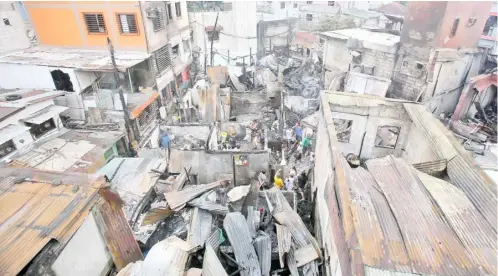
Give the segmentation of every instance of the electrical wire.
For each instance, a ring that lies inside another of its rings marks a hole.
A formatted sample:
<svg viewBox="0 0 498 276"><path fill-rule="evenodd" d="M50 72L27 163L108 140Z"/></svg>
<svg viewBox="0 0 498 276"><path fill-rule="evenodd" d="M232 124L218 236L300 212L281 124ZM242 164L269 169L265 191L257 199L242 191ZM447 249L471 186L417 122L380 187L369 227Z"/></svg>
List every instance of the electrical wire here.
<svg viewBox="0 0 498 276"><path fill-rule="evenodd" d="M220 31L217 32L226 36L243 39L256 39L259 37L246 37L230 34ZM265 38L269 38L283 35L295 30L296 30L296 28L292 28L294 29L283 31L285 32L278 33L273 35L265 36L263 37ZM206 27L208 27L207 26L196 21L191 22L194 23L195 23L201 26Z"/></svg>

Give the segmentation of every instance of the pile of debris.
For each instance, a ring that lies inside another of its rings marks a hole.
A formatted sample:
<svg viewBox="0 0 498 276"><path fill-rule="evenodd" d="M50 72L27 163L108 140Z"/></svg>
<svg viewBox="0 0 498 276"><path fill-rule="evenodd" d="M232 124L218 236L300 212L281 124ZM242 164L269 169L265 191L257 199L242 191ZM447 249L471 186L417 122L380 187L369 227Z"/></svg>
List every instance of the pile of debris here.
<svg viewBox="0 0 498 276"><path fill-rule="evenodd" d="M300 203L300 210L307 210L306 225L296 211L297 207L294 192L281 191L275 188L261 192L259 182L255 181L250 185L231 187L230 181L226 180L201 185L187 184L189 177L187 170L175 179L170 178L168 182L160 181L155 189L158 196L147 211L141 216L140 228L150 225L160 225L146 241L139 241L146 257L143 261L131 263L119 272L118 276L133 275L207 275L219 276L240 274L245 276L274 275L319 275L318 265L321 258L321 251L317 242L310 232L313 226L309 222L310 204Z"/></svg>

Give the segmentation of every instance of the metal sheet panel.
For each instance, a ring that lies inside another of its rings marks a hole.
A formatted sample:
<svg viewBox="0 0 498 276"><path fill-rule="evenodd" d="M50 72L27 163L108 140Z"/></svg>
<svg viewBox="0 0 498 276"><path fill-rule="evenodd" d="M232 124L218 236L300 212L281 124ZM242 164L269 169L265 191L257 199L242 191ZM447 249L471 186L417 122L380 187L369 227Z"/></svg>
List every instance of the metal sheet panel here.
<svg viewBox="0 0 498 276"><path fill-rule="evenodd" d="M26 122L34 124L41 124L46 121L54 117L59 116L59 114L67 110L69 108L67 107L53 105L51 105L35 113L28 117L23 119L24 122ZM53 122L56 123L58 122Z"/></svg>
<svg viewBox="0 0 498 276"><path fill-rule="evenodd" d="M281 268L284 268L284 255L290 251L291 247L291 234L287 227L283 226L279 224L274 224L276 225L277 239L279 254L279 259Z"/></svg>
<svg viewBox="0 0 498 276"><path fill-rule="evenodd" d="M189 243L175 236L172 236L155 244L150 250L143 263L143 267L139 275L150 276L156 275L161 276L183 276L188 258L189 254L194 247Z"/></svg>
<svg viewBox="0 0 498 276"><path fill-rule="evenodd" d="M228 276L228 275L222 265L215 252L211 246L207 245L205 250L203 263L202 270L202 275L205 276Z"/></svg>
<svg viewBox="0 0 498 276"><path fill-rule="evenodd" d="M261 266L261 272L262 276L268 276L270 275L271 263L271 252L272 254L271 245L271 241L270 236L266 233L262 231L259 231L258 234L254 240L254 245L256 252L257 253L259 262Z"/></svg>
<svg viewBox="0 0 498 276"><path fill-rule="evenodd" d="M88 186L67 184L67 182L55 186L51 184L36 182L36 171L23 169L16 170L8 169L1 169L0 174L7 177L10 173L19 172L16 177L25 176L31 178L34 182L24 182L12 185L0 195L0 226L0 243L3 247L0 251L0 275L15 275L21 271L51 239L56 239L63 243L67 242L67 237L72 236L81 224L88 213L89 208L93 206L98 198L97 189ZM51 174L52 181L59 178L57 174ZM25 171L32 171L30 175Z"/></svg>
<svg viewBox="0 0 498 276"><path fill-rule="evenodd" d="M261 276L261 269L256 252L252 244L252 238L244 216L239 212L231 212L224 218L223 225L233 249L235 257L238 263L240 263L245 269L240 272L241 276Z"/></svg>
<svg viewBox="0 0 498 276"><path fill-rule="evenodd" d="M412 271L416 273L442 275L478 275L479 271L453 231L442 219L436 208L433 204L430 197L422 186L413 169L401 159L389 156L384 158L368 160L366 163L369 170L379 185L389 204L397 220L412 266Z"/></svg>
<svg viewBox="0 0 498 276"><path fill-rule="evenodd" d="M424 185L441 209L445 217L477 265L483 268L486 273L494 276L497 272L497 263L496 254L497 250L496 241L496 235L491 226L474 206L464 193L459 189L446 181L418 172L418 176Z"/></svg>
<svg viewBox="0 0 498 276"><path fill-rule="evenodd" d="M190 219L190 225L188 233L187 240L190 244L197 246L203 246L209 235L211 231L212 222L213 218L211 213L205 210L198 208L194 208L193 212Z"/></svg>
<svg viewBox="0 0 498 276"><path fill-rule="evenodd" d="M393 215L384 197L378 191L378 185L371 174L362 167L353 170L353 181L349 181L350 193L351 197L350 206L356 233L364 264L374 267L403 272L411 272L411 265L400 233Z"/></svg>
<svg viewBox="0 0 498 276"><path fill-rule="evenodd" d="M94 217L107 245L117 269L120 270L125 267L130 263L144 259L141 251L125 216L122 207L122 202L117 202L101 200L93 211ZM119 199L119 196L109 191L103 191L107 194L103 198L115 198Z"/></svg>
<svg viewBox="0 0 498 276"><path fill-rule="evenodd" d="M167 202L171 209L177 211L183 208L187 202L197 197L205 192L217 187L226 185L230 181L218 181L208 184L204 184L192 186L185 189L181 191L174 191L167 193L165 193L165 197Z"/></svg>
<svg viewBox="0 0 498 276"><path fill-rule="evenodd" d="M496 233L497 229L497 186L484 174L482 170L472 165L471 161L465 157L460 155L450 160L448 164L447 171L452 184L460 188L466 195L470 201L474 204L477 209L485 218L493 228Z"/></svg>
<svg viewBox="0 0 498 276"><path fill-rule="evenodd" d="M428 174L432 175L436 175L442 173L446 168L448 161L445 159L442 159L438 160L426 162L412 164L413 167L422 172Z"/></svg>

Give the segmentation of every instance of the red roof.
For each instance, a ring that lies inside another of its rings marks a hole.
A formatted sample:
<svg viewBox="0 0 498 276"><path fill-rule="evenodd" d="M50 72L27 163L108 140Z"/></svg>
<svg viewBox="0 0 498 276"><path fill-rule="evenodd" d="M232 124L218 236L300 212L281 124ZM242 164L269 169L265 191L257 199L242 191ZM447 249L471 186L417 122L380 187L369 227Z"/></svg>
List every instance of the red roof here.
<svg viewBox="0 0 498 276"><path fill-rule="evenodd" d="M319 37L317 35L307 32L296 32L294 42L294 44L303 45L311 45L319 41Z"/></svg>

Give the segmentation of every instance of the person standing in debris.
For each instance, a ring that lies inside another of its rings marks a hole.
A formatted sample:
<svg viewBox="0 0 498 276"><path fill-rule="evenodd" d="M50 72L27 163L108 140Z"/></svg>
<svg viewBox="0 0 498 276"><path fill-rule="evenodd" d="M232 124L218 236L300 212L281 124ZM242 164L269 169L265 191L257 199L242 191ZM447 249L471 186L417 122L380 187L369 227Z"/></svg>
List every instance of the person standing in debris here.
<svg viewBox="0 0 498 276"><path fill-rule="evenodd" d="M288 191L292 191L294 188L294 182L295 180L294 175L292 175L292 174L288 176L285 182L285 189Z"/></svg>
<svg viewBox="0 0 498 276"><path fill-rule="evenodd" d="M302 140L300 144L301 148L302 148L302 152L303 156L305 155L307 150L310 146L311 144L311 140L310 136L311 136L308 132L305 137Z"/></svg>
<svg viewBox="0 0 498 276"><path fill-rule="evenodd" d="M266 189L267 185L267 180L266 171L264 170L262 170L259 175L258 178L258 182L259 180L260 187L265 187Z"/></svg>
<svg viewBox="0 0 498 276"><path fill-rule="evenodd" d="M308 179L307 175L306 174L304 170L298 177L298 191L301 196L301 200L304 200L305 198L304 193L304 189L307 183Z"/></svg>
<svg viewBox="0 0 498 276"><path fill-rule="evenodd" d="M293 141L294 132L292 128L288 127L285 131L285 138L287 146L287 149L290 149L292 145Z"/></svg>
<svg viewBox="0 0 498 276"><path fill-rule="evenodd" d="M274 178L274 186L278 188L278 189L282 189L284 187L284 183L281 177L281 172L282 174L281 170L278 170L275 175Z"/></svg>
<svg viewBox="0 0 498 276"><path fill-rule="evenodd" d="M293 128L295 133L296 141L300 142L302 138L302 131L303 133L302 127L301 127L299 122L297 122L295 126Z"/></svg>

